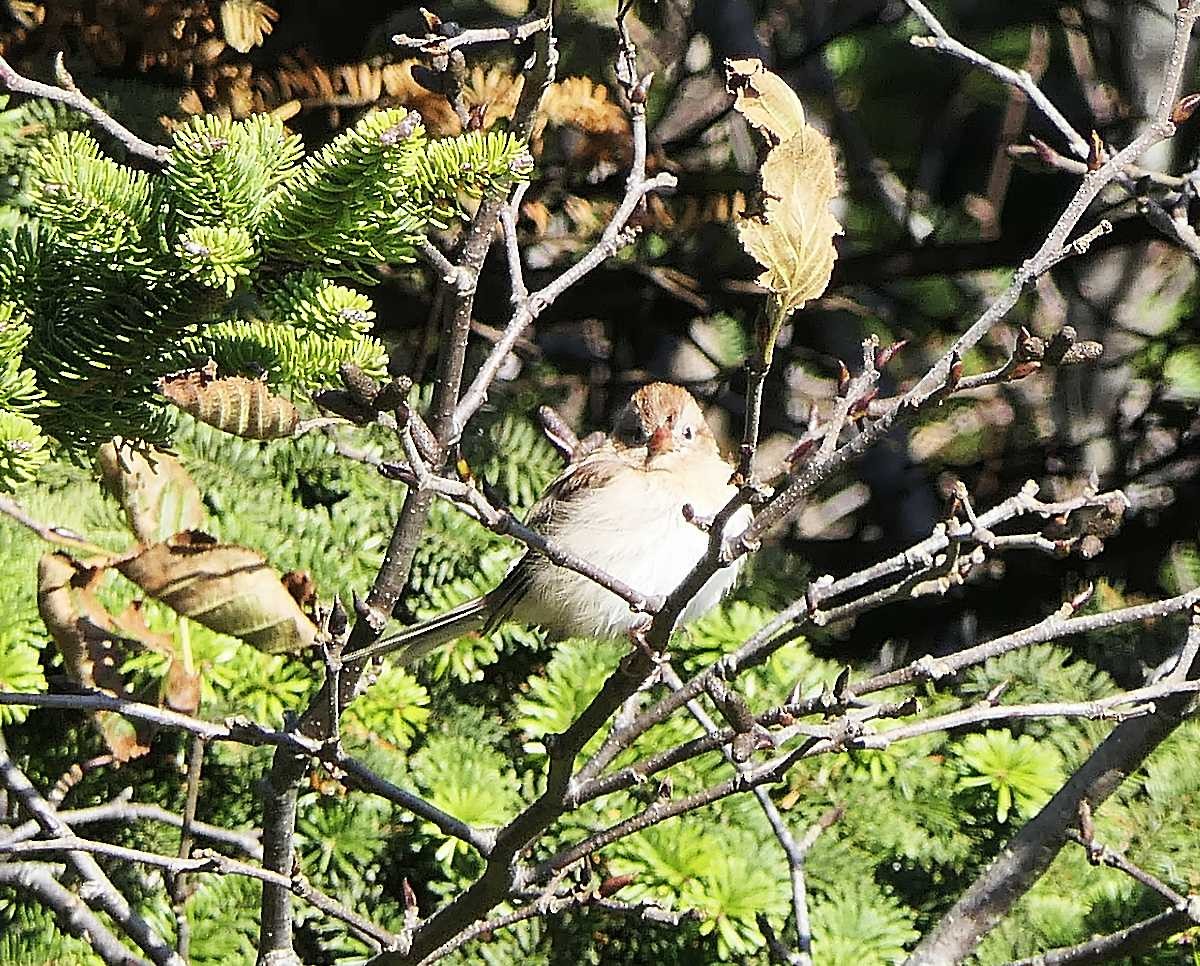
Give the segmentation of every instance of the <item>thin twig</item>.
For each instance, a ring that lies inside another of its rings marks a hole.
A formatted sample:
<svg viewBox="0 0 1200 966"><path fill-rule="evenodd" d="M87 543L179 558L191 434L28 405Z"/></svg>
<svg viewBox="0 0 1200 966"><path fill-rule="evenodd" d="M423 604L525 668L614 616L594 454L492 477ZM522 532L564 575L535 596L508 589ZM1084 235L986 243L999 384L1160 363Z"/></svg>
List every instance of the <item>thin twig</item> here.
<svg viewBox="0 0 1200 966"><path fill-rule="evenodd" d="M0 56L0 85L11 91L62 103L88 117L99 127L118 140L130 153L159 165L165 165L170 160L170 150L164 146L150 144L123 126L74 87L70 89L46 84L26 78L16 72L4 58ZM66 74L61 52L55 58L56 72L61 76Z"/></svg>
<svg viewBox="0 0 1200 966"><path fill-rule="evenodd" d="M319 910L345 923L357 932L387 949L399 946L399 937L378 926L313 887L298 873L288 876L215 853L208 852L185 859L73 836L44 840L35 840L9 845L0 845L0 854L37 854L100 855L162 869L176 876L188 873L206 873L249 877L287 890Z"/></svg>
<svg viewBox="0 0 1200 966"><path fill-rule="evenodd" d="M29 515L21 505L10 497L0 494L0 512L33 532L43 540L49 543L82 552L102 556L108 556L110 551L91 542L81 535L66 527L44 523Z"/></svg>
<svg viewBox="0 0 1200 966"><path fill-rule="evenodd" d="M193 735L189 751L184 810L181 819L181 831L178 858L185 859L190 857L194 841L193 825L196 817L203 761L206 747L203 739ZM186 901L188 897L188 885L186 875L180 872L172 878L169 884L173 909L177 925L177 950L181 958L188 960L190 947L190 926L186 912Z"/></svg>
<svg viewBox="0 0 1200 966"><path fill-rule="evenodd" d="M54 867L46 863L6 861L0 864L0 884L18 889L33 895L55 913L64 931L86 942L107 966L145 966L150 962L136 955L123 945L104 923L77 894L64 887L55 876Z"/></svg>
<svg viewBox="0 0 1200 966"><path fill-rule="evenodd" d="M978 527L966 522L954 527L939 525L933 535L879 563L835 581L831 578L813 581L806 596L785 609L744 642L737 650L692 677L680 691L665 696L621 726L613 729L593 758L581 769L576 781L581 787L601 774L619 752L652 726L659 724L687 702L703 693L714 677L730 678L761 661L798 634L803 625L824 621L819 605L899 573L905 586L917 575L936 567L939 560L954 544L974 540L981 530L992 531L1007 522L1029 515L1070 518L1071 513L1091 508L1122 509L1126 501L1121 493L1085 494L1068 501L1045 503L1038 501L1036 484L1028 484L1020 492L977 517ZM838 616L844 619L897 598L887 587L883 593L860 598L842 608ZM1180 610L1190 605L1178 601Z"/></svg>
<svg viewBox="0 0 1200 966"><path fill-rule="evenodd" d="M252 746L269 745L306 760L313 758L350 773L359 786L402 807L439 828L444 834L461 840L484 852L490 846L488 837L416 795L385 780L363 764L347 757L340 749L298 733L274 731L244 719L231 719L223 723L210 722L155 706L99 693L76 695L0 692L0 706L24 706L86 711L111 711L129 718L199 736L207 741L235 742Z"/></svg>
<svg viewBox="0 0 1200 966"><path fill-rule="evenodd" d="M1088 169L1085 163L1090 156L1090 145L1042 91L1028 71L1014 71L954 39L920 0L906 0L909 7L931 32L933 36L915 36L909 39L913 46L933 49L976 66L1023 93L1064 137L1071 152L1080 160L1074 162L1054 152L1040 152L1043 159L1063 170L1084 175ZM1169 237L1185 248L1194 259L1200 261L1200 238L1189 223L1173 218L1157 200L1143 197L1137 182L1148 174L1157 181L1165 177L1157 173L1150 173L1129 162L1117 172L1114 179L1128 194L1144 203L1147 220Z"/></svg>
<svg viewBox="0 0 1200 966"><path fill-rule="evenodd" d="M431 33L423 37L414 37L403 34L395 34L391 40L399 46L417 49L429 55L444 55L457 48L474 45L505 42L519 43L540 32L549 30L552 23L550 16L543 16L519 23L498 27L465 29L452 36L443 36Z"/></svg>
<svg viewBox="0 0 1200 966"><path fill-rule="evenodd" d="M184 966L183 961L163 938L134 910L91 855L83 851L67 851L66 856L69 864L88 885L87 902L111 917L157 966ZM38 823L42 831L59 841L75 839L74 833L10 758L5 750L0 747L0 781ZM18 843L10 849L24 849L34 843Z"/></svg>
<svg viewBox="0 0 1200 966"><path fill-rule="evenodd" d="M130 823L140 821L151 821L182 828L182 817L158 805L132 802L119 799L102 805L59 811L59 817L73 828L98 823ZM239 849L253 859L261 859L262 852L257 833L237 831L195 820L192 824L192 834L198 838ZM30 820L12 828L7 835L0 836L0 845L6 845L36 837L40 829L36 821Z"/></svg>
<svg viewBox="0 0 1200 966"><path fill-rule="evenodd" d="M577 262L537 292L517 298L517 293L525 289L520 270L519 254L515 248L515 227L507 249L514 295L515 309L501 339L496 343L459 402L454 418L456 438L486 400L490 386L516 341L561 294L603 263L632 240L627 228L629 220L647 195L653 192L672 188L678 183L674 175L665 172L646 178L646 121L644 100L633 97L629 105L633 151L633 158L625 186L625 194L594 246ZM506 217L515 221L515 210L511 206Z"/></svg>
<svg viewBox="0 0 1200 966"><path fill-rule="evenodd" d="M1172 908L1182 909L1187 907L1188 899L1154 876L1131 861L1123 854L1103 844L1090 839L1075 829L1067 830L1067 837L1083 847L1088 856L1089 862L1095 865L1104 865L1118 870L1129 876L1143 886L1164 898Z"/></svg>

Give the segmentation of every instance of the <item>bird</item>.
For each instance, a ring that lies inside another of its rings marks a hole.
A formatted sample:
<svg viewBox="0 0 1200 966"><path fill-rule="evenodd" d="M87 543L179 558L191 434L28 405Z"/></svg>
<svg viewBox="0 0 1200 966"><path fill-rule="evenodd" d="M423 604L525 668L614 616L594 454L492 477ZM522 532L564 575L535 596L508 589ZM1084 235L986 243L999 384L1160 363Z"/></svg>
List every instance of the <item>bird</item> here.
<svg viewBox="0 0 1200 966"><path fill-rule="evenodd" d="M693 518L714 516L736 494L730 463L725 459L697 401L684 387L657 381L639 388L616 416L612 433L601 444L570 465L551 483L527 516L526 524L552 542L649 597L670 595L708 551L709 535L685 516L684 505L690 503ZM473 631L489 632L506 619L542 627L553 640L577 637L614 640L627 636L645 621L626 601L591 579L529 550L518 560L495 589L378 642L398 652L398 664L409 665L443 644ZM741 560L714 573L682 611L677 624L687 624L713 608L737 581ZM741 507L726 523L725 536L738 534L750 523L750 507Z"/></svg>

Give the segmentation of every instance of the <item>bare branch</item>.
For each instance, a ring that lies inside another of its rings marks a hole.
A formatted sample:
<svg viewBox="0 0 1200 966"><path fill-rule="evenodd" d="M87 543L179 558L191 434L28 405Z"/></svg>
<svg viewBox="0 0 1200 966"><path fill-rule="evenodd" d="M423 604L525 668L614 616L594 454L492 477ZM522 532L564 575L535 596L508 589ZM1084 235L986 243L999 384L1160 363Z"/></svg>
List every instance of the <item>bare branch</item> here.
<svg viewBox="0 0 1200 966"><path fill-rule="evenodd" d="M89 99L70 82L70 87L57 87L26 78L16 72L4 58L0 56L0 85L11 91L59 102L87 116L100 128L115 138L132 154L159 165L167 164L171 151L165 146L149 144L119 123ZM56 73L70 81L60 52L55 58Z"/></svg>
<svg viewBox="0 0 1200 966"><path fill-rule="evenodd" d="M1177 892L1159 879L1130 861L1126 856L1102 843L1098 843L1073 828L1067 832L1067 837L1083 847L1092 865L1104 865L1119 870L1132 878L1140 884L1163 897L1173 909L1183 909L1187 907L1188 901L1186 897ZM1080 804L1082 809L1088 807L1085 799Z"/></svg>
<svg viewBox="0 0 1200 966"><path fill-rule="evenodd" d="M552 18L548 15L521 22L499 27L466 29L449 36L431 33L423 37L414 37L402 34L392 36L393 42L399 46L417 49L429 55L444 55L457 48L488 43L519 43L540 32L547 31L552 27Z"/></svg>
<svg viewBox="0 0 1200 966"><path fill-rule="evenodd" d="M806 597L785 609L732 653L695 675L680 690L664 697L618 728L614 728L592 759L581 769L576 781L580 790L601 774L621 749L706 690L709 682L717 676L729 679L760 662L798 635L802 626L847 618L900 598L900 589L910 586L916 577L938 566L940 558L957 545L977 540L1009 521L1028 515L1048 517L1067 516L1079 510L1098 509L1115 514L1126 502L1122 493L1086 494L1069 501L1045 504L1036 498L1037 485L1027 484L1020 493L977 517L975 522L939 526L933 535L884 561L838 580L823 578L811 583ZM898 574L902 575L902 581L827 612L820 611L820 604ZM891 685L879 676L853 688L853 694L865 694ZM1190 597L1150 605L1173 613L1191 606ZM1132 620L1143 619L1141 610L1125 616ZM969 663L985 659L975 653Z"/></svg>
<svg viewBox="0 0 1200 966"><path fill-rule="evenodd" d="M1117 178L1125 166L1134 162L1157 143L1173 135L1176 127L1170 118L1179 89L1191 30L1197 15L1196 4L1182 4L1175 15L1175 36L1164 72L1164 80L1158 105L1149 124L1135 139L1084 176L1078 189L1036 252L1021 265L1006 289L890 411L879 416L823 463L807 468L767 504L744 534L732 541L725 557L738 556L754 548L760 538L791 514L805 497L836 472L878 442L898 423L910 421L930 404L955 387L949 381L955 363L961 360L1016 304L1025 287L1062 259L1069 237L1103 188ZM713 565L708 561L701 567L711 574Z"/></svg>
<svg viewBox="0 0 1200 966"><path fill-rule="evenodd" d="M1032 957L1008 964L1008 966L1081 966L1122 961L1149 950L1169 937L1200 923L1200 897L1191 897L1184 908L1171 909L1117 932L1092 939L1074 946L1057 948Z"/></svg>
<svg viewBox="0 0 1200 966"><path fill-rule="evenodd" d="M92 856L100 855L162 869L177 876L187 873L205 873L246 876L285 889L325 913L344 922L358 933L386 948L399 947L400 938L349 909L313 887L298 872L288 876L229 858L218 853L206 852L190 858L173 857L113 844L71 836L46 840L35 840L0 846L0 853L17 854L59 854Z"/></svg>
<svg viewBox="0 0 1200 966"><path fill-rule="evenodd" d="M347 756L340 748L305 736L296 732L277 732L246 720L232 719L224 723L209 722L155 706L101 694L70 695L0 692L0 705L52 708L82 711L112 711L134 720L183 731L210 741L224 741L252 745L271 745L305 761L314 758L348 774L357 785L394 803L436 826L445 834L460 839L485 853L490 846L488 836L474 829L411 792L394 785L376 774L365 765Z"/></svg>
<svg viewBox="0 0 1200 966"><path fill-rule="evenodd" d="M193 826L195 822L203 762L206 747L203 739L193 735L189 751L184 810L181 820L181 831L178 858L185 859L190 857L194 840ZM186 901L189 896L187 878L183 873L178 873L169 883L172 903L177 925L177 950L181 958L188 960L190 945L190 927L186 913Z"/></svg>
<svg viewBox="0 0 1200 966"><path fill-rule="evenodd" d="M991 59L951 37L934 15L920 0L906 0L910 8L931 32L932 36L915 36L909 39L913 46L933 49L976 66L1023 93L1065 138L1071 152L1081 161L1073 161L1055 152L1038 152L1042 158L1062 170L1084 175L1088 170L1085 163L1091 153L1088 141L1069 122L1038 86L1028 71L1015 71ZM1147 218L1155 227L1184 247L1194 259L1200 260L1200 238L1190 224L1172 217L1157 200L1142 197L1136 181L1147 176L1159 181L1165 177L1160 174L1146 171L1131 163L1122 167L1114 178L1127 193L1145 203Z"/></svg>
<svg viewBox="0 0 1200 966"><path fill-rule="evenodd" d="M79 896L66 888L57 880L52 866L39 862L8 862L0 863L0 884L19 889L33 895L55 913L63 929L70 934L85 941L108 966L144 966L148 961L137 956L125 947Z"/></svg>
<svg viewBox="0 0 1200 966"><path fill-rule="evenodd" d="M1194 702L1193 693L1184 693L1163 700L1156 713L1126 721L1117 726L1049 802L1014 838L921 942L908 961L911 966L924 966L964 960L987 932L1005 916L1017 900L1044 874L1067 840L1068 830L1076 823L1082 801L1094 812L1167 736L1177 728ZM1176 668L1164 679L1168 684L1190 681L1195 673L1196 654L1200 651L1200 613L1195 613Z"/></svg>
<svg viewBox="0 0 1200 966"><path fill-rule="evenodd" d="M646 178L646 123L644 102L634 100L629 104L633 144L633 161L626 183L625 194L595 245L577 262L535 293L521 295L524 285L515 233L515 210L521 195L514 195L514 204L500 216L505 225L506 243L516 309L501 336L460 400L454 417L455 437L461 434L466 424L486 400L491 385L517 340L558 297L631 241L632 235L627 228L628 222L645 197L652 192L673 188L677 182L675 176L665 172Z"/></svg>
<svg viewBox="0 0 1200 966"><path fill-rule="evenodd" d="M181 828L183 817L155 804L130 802L119 799L106 804L84 808L59 811L58 816L73 828L90 824L107 822L126 823L141 821L152 821ZM255 859L261 859L261 846L256 832L245 832L228 829L199 821L192 821L192 831L195 836L218 844L235 847ZM8 834L0 838L0 845L8 845L35 837L41 828L36 821L30 820L12 828Z"/></svg>
<svg viewBox="0 0 1200 966"><path fill-rule="evenodd" d="M65 851L69 864L88 885L87 902L111 917L157 966L184 966L183 961L155 930L132 908L91 855L83 851ZM0 781L36 821L42 831L60 841L75 839L74 833L14 763L4 749L0 746ZM33 843L17 843L8 849L24 849Z"/></svg>

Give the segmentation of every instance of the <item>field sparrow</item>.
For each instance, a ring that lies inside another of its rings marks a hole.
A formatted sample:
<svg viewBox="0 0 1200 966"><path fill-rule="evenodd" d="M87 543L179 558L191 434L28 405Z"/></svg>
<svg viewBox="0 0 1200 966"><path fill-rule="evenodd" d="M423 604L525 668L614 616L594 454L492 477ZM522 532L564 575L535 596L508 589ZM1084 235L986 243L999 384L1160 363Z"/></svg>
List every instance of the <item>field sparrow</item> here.
<svg viewBox="0 0 1200 966"><path fill-rule="evenodd" d="M566 468L532 509L526 523L547 538L646 595L666 595L675 589L706 552L709 536L684 518L683 505L690 504L697 515L712 516L736 493L729 481L733 469L725 460L696 400L683 387L655 382L638 390L616 418L613 435L596 449ZM406 630L390 640L391 648L403 648L399 660L409 664L443 643L475 630L489 631L505 619L542 626L553 637L618 638L628 633L645 616L635 614L624 600L583 575L558 566L535 552L527 552L493 591ZM737 579L736 564L715 573L683 611L681 622L693 620L712 608ZM739 533L750 521L750 508L741 508L726 527L727 534Z"/></svg>

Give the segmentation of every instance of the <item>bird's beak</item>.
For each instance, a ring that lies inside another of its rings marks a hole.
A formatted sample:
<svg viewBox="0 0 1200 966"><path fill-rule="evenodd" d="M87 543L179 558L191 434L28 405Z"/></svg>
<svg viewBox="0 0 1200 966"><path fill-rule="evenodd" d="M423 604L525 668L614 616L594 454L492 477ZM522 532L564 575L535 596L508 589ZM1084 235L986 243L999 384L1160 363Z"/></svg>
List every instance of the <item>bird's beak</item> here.
<svg viewBox="0 0 1200 966"><path fill-rule="evenodd" d="M654 430L647 443L647 458L652 459L674 448L674 441L671 426L665 423Z"/></svg>

